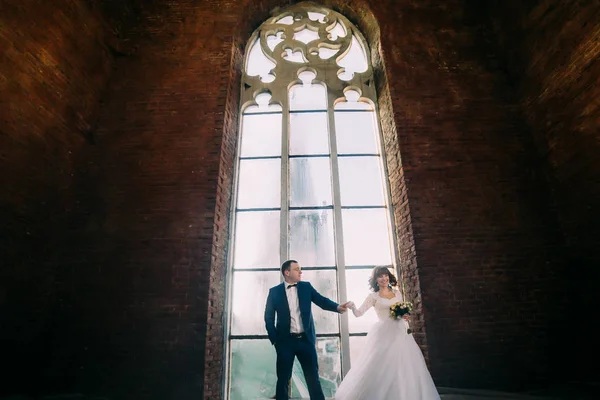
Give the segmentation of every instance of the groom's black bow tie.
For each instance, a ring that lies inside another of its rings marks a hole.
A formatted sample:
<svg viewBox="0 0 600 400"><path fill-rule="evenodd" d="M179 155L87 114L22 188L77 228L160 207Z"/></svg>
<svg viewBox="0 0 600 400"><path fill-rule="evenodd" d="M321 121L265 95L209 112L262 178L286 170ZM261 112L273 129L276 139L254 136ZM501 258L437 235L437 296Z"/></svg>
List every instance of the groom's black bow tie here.
<svg viewBox="0 0 600 400"><path fill-rule="evenodd" d="M287 290L288 289L292 287L297 287L297 284L291 284L287 286Z"/></svg>

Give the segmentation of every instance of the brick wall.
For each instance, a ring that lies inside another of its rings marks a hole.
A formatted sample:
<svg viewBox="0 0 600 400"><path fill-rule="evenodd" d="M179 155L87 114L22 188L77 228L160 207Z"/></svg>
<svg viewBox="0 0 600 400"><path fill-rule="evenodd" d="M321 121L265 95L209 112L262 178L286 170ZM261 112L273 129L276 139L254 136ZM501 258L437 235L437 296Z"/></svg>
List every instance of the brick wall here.
<svg viewBox="0 0 600 400"><path fill-rule="evenodd" d="M509 85L498 64L490 32L478 9L464 2L407 2L391 7L380 2L371 6L381 26L381 42L386 65L411 218L431 369L438 384L449 386L515 389L549 377L552 363L550 356L558 338L550 327L560 291L560 238L547 196L544 182L532 152L532 143Z"/></svg>
<svg viewBox="0 0 600 400"><path fill-rule="evenodd" d="M568 274L563 283L569 290L568 316L562 317L571 328L567 340L578 343L577 349L568 350L573 358L567 371L576 380L597 380L600 368L585 368L590 349L597 348L593 318L588 318L600 305L596 287L600 277L597 267L600 263L600 164L597 159L600 152L600 107L597 100L600 96L600 44L600 28L597 22L600 18L600 6L599 2L542 0L530 2L492 2L490 12L506 64L506 69L517 90L518 98L535 143L536 156L550 184L552 197L559 215L561 229L567 242Z"/></svg>
<svg viewBox="0 0 600 400"><path fill-rule="evenodd" d="M26 376L46 392L78 392L116 398L175 399L218 398L221 390L225 267L233 164L237 135L237 103L242 50L248 36L280 1L141 2L132 0L119 7L116 2L96 2L89 17L64 17L74 26L84 20L99 33L84 51L69 52L64 65L78 65L82 75L101 67L101 78L73 78L68 82L86 88L64 102L77 109L96 99L104 86L104 105L98 114L91 109L84 121L97 121L87 142L75 133L69 162L62 160L70 147L55 144L50 159L40 148L27 149L24 163L15 158L7 170L17 174L21 165L29 165L23 174L37 182L29 187L22 181L9 182L16 196L3 195L15 245L2 245L10 260L21 261L4 293L7 323L27 321L49 327L21 337L22 346L36 346L40 351L14 358L40 367ZM428 355L435 381L442 386L517 388L553 378L552 368L562 360L551 351L562 338L561 328L555 326L555 315L564 301L563 245L543 166L511 80L507 76L491 25L470 1L362 1L326 2L358 24L373 48L400 255L409 292L420 299L419 340ZM49 230L45 216L25 214L43 233L34 244L14 234L22 218L17 204L34 204L59 193L51 208L58 211L69 205L69 211ZM39 30L54 26L54 12L39 15ZM31 133L53 122L52 118L33 119L30 111ZM7 17L15 25L26 16L30 6ZM119 30L118 40L100 31L107 27ZM29 251L41 243L54 255ZM1 36L30 43L11 30ZM71 11L73 3L65 2L56 8ZM28 98L11 96L22 108ZM49 278L36 286L34 274ZM15 67L10 74L26 82ZM70 166L69 174L58 173L63 165ZM17 153L20 145L13 141L7 143ZM37 308L31 320L21 316ZM73 133L76 123L63 130ZM32 258L23 262L25 250ZM14 330L14 338L26 330Z"/></svg>
<svg viewBox="0 0 600 400"><path fill-rule="evenodd" d="M0 265L0 352L7 367L0 378L0 394L36 389L31 379L53 372L70 354L63 344L72 339L62 335L71 316L70 299L63 295L69 286L70 271L62 266L62 253L66 244L64 233L68 225L69 215L76 201L70 190L75 171L73 162L75 155L86 143L95 122L100 98L111 70L112 57L105 43L107 31L97 12L77 1L59 0L51 2L13 1L0 2ZM52 391L53 381L44 381L44 391ZM58 351L57 346L66 351Z"/></svg>
<svg viewBox="0 0 600 400"><path fill-rule="evenodd" d="M182 1L158 4L141 14L140 24L128 31L127 40L135 50L117 59L115 70L108 88L107 101L100 114L94 145L86 147L78 156L79 175L75 188L79 198L85 199L77 222L82 225L71 234L80 246L75 260L86 259L86 267L80 279L89 283L88 304L96 306L97 314L90 323L104 334L90 336L89 376L104 376L104 382L89 382L88 390L118 398L197 399L203 394L207 322L219 322L208 333L221 351L206 353L206 360L222 357L221 320L212 310L222 308L223 296L209 303L209 291L223 280L223 269L211 273L211 262L223 263L227 239L227 220L232 177L231 168L236 141L237 85L231 80L232 38L230 31L237 21L227 12L234 4Z"/></svg>

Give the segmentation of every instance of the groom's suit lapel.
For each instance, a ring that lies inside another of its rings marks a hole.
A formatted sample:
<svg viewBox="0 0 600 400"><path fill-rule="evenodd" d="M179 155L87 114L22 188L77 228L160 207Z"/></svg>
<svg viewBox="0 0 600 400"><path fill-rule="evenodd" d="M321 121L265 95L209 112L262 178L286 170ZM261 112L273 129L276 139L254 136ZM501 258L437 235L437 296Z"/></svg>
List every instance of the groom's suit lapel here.
<svg viewBox="0 0 600 400"><path fill-rule="evenodd" d="M285 306L284 309L287 316L288 322L289 324L290 320L290 314L289 310L290 310L286 292L286 283L284 282L280 284L280 294L282 297L282 302Z"/></svg>
<svg viewBox="0 0 600 400"><path fill-rule="evenodd" d="M307 294L305 290L306 289L306 285L304 285L299 282L297 288L299 305L300 307L300 312L303 325L306 327L307 322L309 318L310 310L310 309L306 310L304 309L303 304L304 304L303 300L304 298Z"/></svg>
<svg viewBox="0 0 600 400"><path fill-rule="evenodd" d="M304 291L304 285L301 285L299 281L297 288L298 297L301 313L302 311L302 304L303 304L301 300L303 299L305 294Z"/></svg>

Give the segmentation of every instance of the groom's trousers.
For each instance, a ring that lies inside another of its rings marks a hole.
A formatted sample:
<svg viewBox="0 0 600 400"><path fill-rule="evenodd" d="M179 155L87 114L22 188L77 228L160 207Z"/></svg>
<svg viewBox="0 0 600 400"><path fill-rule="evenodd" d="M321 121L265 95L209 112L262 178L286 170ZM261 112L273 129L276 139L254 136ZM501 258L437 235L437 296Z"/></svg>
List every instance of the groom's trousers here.
<svg viewBox="0 0 600 400"><path fill-rule="evenodd" d="M275 345L277 354L277 364L276 368L277 372L276 400L288 400L288 389L293 367L295 356L299 360L307 384L310 397L311 400L325 400L319 379L317 354L315 346L306 338L304 334L298 335L291 334L289 338L283 339Z"/></svg>

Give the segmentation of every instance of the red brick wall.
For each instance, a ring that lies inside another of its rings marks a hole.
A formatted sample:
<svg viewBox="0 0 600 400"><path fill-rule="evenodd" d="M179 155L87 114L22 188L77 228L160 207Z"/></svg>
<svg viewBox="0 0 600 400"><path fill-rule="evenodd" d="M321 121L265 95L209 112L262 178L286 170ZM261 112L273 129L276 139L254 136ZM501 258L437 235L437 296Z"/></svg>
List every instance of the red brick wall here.
<svg viewBox="0 0 600 400"><path fill-rule="evenodd" d="M6 202L14 245L2 245L9 258L21 263L0 300L11 313L2 324L25 321L24 312L36 310L29 326L45 323L46 330L33 330L19 342L40 349L19 359L28 365L41 365L28 379L41 383L38 390L97 394L112 398L175 399L218 398L221 391L224 288L232 173L237 134L237 103L242 49L249 35L279 2L215 1L144 2L131 0L121 7L114 2L100 2L90 17L67 17L71 24L85 20L87 29L97 25L97 40L88 42L88 51L67 52L66 65L88 75L102 65L102 78L72 78L69 82L85 89L64 102L78 110L99 97L105 85L104 102L90 144L75 134L71 160L62 161L69 146L54 145L49 152L33 147L8 165L7 171L33 177L35 183L28 187L23 180L9 182L15 195L0 195ZM374 48L383 127L398 229L397 240L409 292L420 297L419 336L437 383L444 386L516 388L554 377L551 370L560 360L551 351L563 337L554 319L563 301L562 245L551 199L531 134L496 47L493 31L481 11L466 1L357 1L328 3L359 25ZM53 198L53 217L69 206L59 225L48 225L46 217L18 213L18 204L37 204L42 198ZM23 218L44 231L34 243L15 234ZM49 118L33 119L33 110L28 115L33 133L55 120ZM40 30L55 25L50 11L38 15ZM28 8L5 15L12 25L26 17ZM101 33L101 25L118 29L120 40ZM30 43L11 30L0 37ZM110 84L105 86L112 58L116 56ZM18 154L20 144L12 140L6 145ZM39 244L53 254L29 251ZM28 97L11 96L23 108ZM66 164L73 176L57 172ZM31 284L37 276L47 277L44 283ZM69 10L73 3L65 2L56 9ZM92 108L83 121L95 121ZM107 53L103 42L109 43L113 56ZM76 130L72 122L64 132ZM48 98L44 104L61 104ZM12 341L24 330L15 330Z"/></svg>
<svg viewBox="0 0 600 400"><path fill-rule="evenodd" d="M506 62L507 69L516 87L523 112L535 142L536 155L550 183L552 196L559 216L561 229L566 240L568 257L568 275L563 283L569 290L568 314L562 318L571 328L566 340L578 343L577 348L569 350L571 357L569 372L575 380L598 380L600 369L586 367L590 349L597 348L596 330L594 318L590 318L600 306L600 297L597 293L597 284L600 280L600 166L598 159L600 152L600 48L598 44L600 40L600 3L592 1L567 1L545 0L526 3L513 1L494 3L490 13Z"/></svg>
<svg viewBox="0 0 600 400"><path fill-rule="evenodd" d="M65 362L75 348L63 334L72 314L71 300L63 295L70 284L70 270L64 267L62 256L67 243L64 234L69 222L69 214L76 202L71 191L72 178L77 172L74 167L74 157L86 143L95 122L100 97L111 71L112 57L104 43L108 34L97 12L78 1L60 0L45 2L3 0L0 4L0 263L0 352L6 367L0 378L0 395L14 391L34 391L37 377L47 374L53 375ZM43 381L41 390L52 391L53 381Z"/></svg>
<svg viewBox="0 0 600 400"><path fill-rule="evenodd" d="M108 87L107 101L101 112L94 146L87 146L78 157L79 174L75 190L84 201L79 219L80 228L72 233L80 249L75 259L86 259L85 275L81 279L89 283L89 304L97 305L93 326L105 333L92 335L88 352L98 355L89 359L90 376L104 376L104 382L89 382L88 390L113 396L182 400L202 397L203 389L207 321L214 321L214 309L224 302L222 296L209 306L210 282L219 282L222 278L210 275L212 260L223 262L224 253L212 244L227 247L227 211L231 186L231 163L236 141L232 122L237 111L237 101L227 100L230 93L236 98L239 87L231 81L232 36L230 32L236 21L227 11L234 4L209 4L189 1L157 5L141 14L140 25L128 31L127 40L135 50L131 55L118 58L113 77ZM219 335L210 331L212 339L219 341ZM221 359L220 352L206 355Z"/></svg>
<svg viewBox="0 0 600 400"><path fill-rule="evenodd" d="M548 195L533 152L532 143L506 79L498 65L491 35L481 15L461 2L405 2L393 13L382 5L373 9L381 24L382 45L387 67L412 223L431 366L436 381L443 386L478 387L516 389L550 377L553 363L551 350L556 346L559 332L550 327L559 301L560 291L560 239L547 199Z"/></svg>

